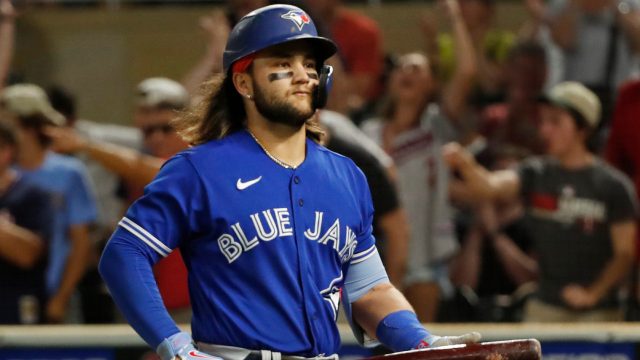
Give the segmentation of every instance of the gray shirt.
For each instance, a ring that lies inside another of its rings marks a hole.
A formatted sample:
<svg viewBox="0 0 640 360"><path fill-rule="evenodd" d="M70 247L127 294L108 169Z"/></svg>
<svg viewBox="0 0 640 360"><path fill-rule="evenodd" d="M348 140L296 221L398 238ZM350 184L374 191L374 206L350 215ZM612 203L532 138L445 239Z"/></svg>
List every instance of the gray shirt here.
<svg viewBox="0 0 640 360"><path fill-rule="evenodd" d="M521 182L521 191L527 210L530 232L539 260L539 269L540 273L538 295L541 300L554 305L564 306L561 296L562 288L570 283L588 286L593 283L613 256L612 242L610 231L612 224L633 219L637 216L637 203L632 183L625 175L599 160L589 167L569 170L561 167L556 160L549 158L530 158L522 163L518 169ZM616 306L615 292L612 292L599 303L598 308Z"/></svg>

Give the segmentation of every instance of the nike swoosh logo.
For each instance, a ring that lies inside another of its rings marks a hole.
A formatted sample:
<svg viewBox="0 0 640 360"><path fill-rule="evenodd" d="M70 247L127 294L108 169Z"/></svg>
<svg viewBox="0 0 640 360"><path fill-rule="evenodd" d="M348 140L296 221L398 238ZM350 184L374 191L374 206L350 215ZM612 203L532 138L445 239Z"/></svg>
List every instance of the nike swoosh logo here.
<svg viewBox="0 0 640 360"><path fill-rule="evenodd" d="M212 359L219 359L219 358L199 353L194 350L191 350L188 354L189 356L197 358Z"/></svg>
<svg viewBox="0 0 640 360"><path fill-rule="evenodd" d="M238 190L244 190L249 187L255 184L261 180L262 176L258 176L260 177L244 182L239 178L237 181L236 185Z"/></svg>

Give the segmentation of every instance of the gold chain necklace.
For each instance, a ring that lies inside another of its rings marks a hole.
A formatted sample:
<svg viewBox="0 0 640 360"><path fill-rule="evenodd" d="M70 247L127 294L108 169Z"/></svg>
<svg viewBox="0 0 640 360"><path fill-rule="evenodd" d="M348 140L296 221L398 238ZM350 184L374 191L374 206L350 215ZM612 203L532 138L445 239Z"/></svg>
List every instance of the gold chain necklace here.
<svg viewBox="0 0 640 360"><path fill-rule="evenodd" d="M252 132L247 129L247 131L259 146L269 158L279 165L287 169L295 169L295 167L289 164L288 164L272 155L261 143L254 135Z"/></svg>

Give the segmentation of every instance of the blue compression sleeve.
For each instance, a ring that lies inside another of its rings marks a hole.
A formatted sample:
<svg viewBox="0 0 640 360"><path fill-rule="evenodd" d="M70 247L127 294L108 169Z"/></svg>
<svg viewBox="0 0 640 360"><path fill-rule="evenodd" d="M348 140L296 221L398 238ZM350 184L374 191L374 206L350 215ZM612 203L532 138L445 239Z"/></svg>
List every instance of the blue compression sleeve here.
<svg viewBox="0 0 640 360"><path fill-rule="evenodd" d="M431 335L420 323L417 318L416 314L408 310L401 310L387 315L378 325L376 331L376 335L379 341L395 352L413 349L418 347ZM430 344L424 344L427 346Z"/></svg>
<svg viewBox="0 0 640 360"><path fill-rule="evenodd" d="M377 284L389 282L389 280L377 249L373 255L361 262L350 265L349 269L346 276L344 284L344 289L348 294L349 302L355 302L372 289Z"/></svg>
<svg viewBox="0 0 640 360"><path fill-rule="evenodd" d="M168 313L164 305L152 272L152 265L142 249L123 239L113 237L108 243L103 253L99 266L100 273L104 279L116 304L139 335L154 349L166 339L180 331Z"/></svg>

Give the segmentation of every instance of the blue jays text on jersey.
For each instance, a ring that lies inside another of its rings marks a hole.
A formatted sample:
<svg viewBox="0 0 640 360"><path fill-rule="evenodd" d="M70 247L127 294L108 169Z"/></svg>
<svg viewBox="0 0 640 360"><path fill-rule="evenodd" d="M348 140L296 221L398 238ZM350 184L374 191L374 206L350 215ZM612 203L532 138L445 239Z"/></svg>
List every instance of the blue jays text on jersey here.
<svg viewBox="0 0 640 360"><path fill-rule="evenodd" d="M179 245L189 272L190 294L193 308L192 331L195 340L213 344L270 350L305 356L336 353L339 346L339 334L335 323L339 293L350 265L365 260L377 252L371 232L373 211L369 189L363 174L350 160L307 140L305 161L296 169L284 168L270 159L247 131L241 130L228 136L187 150L167 162L157 177L145 190L145 195L132 205L113 238L144 243L148 258L155 262Z"/></svg>

